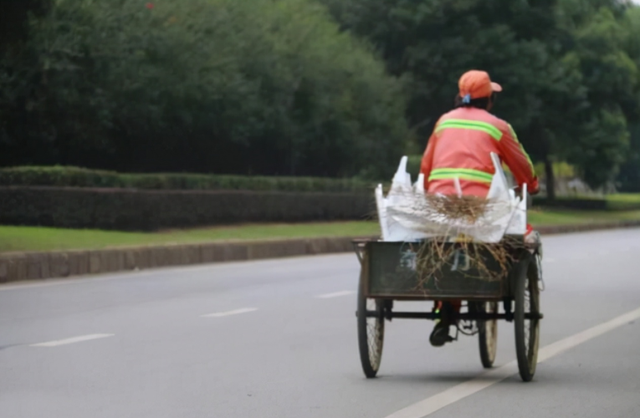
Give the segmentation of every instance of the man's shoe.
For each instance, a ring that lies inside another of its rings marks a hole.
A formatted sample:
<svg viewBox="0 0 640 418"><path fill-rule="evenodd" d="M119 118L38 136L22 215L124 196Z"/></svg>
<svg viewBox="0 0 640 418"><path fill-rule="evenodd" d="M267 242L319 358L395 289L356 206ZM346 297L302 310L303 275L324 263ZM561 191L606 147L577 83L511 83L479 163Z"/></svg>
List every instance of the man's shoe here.
<svg viewBox="0 0 640 418"><path fill-rule="evenodd" d="M432 346L437 347L442 347L445 343L453 341L453 338L449 336L449 325L442 321L437 323L434 328L430 336L430 342Z"/></svg>

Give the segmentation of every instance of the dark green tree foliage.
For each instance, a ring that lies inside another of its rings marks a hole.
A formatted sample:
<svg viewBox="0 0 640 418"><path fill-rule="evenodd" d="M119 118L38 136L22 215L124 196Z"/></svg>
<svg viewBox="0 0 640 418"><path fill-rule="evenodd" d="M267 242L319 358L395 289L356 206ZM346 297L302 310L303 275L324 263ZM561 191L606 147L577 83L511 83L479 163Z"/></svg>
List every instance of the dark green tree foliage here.
<svg viewBox="0 0 640 418"><path fill-rule="evenodd" d="M630 153L629 158L626 163L622 165L618 178L619 185L622 191L629 192L640 192L640 124L630 126Z"/></svg>
<svg viewBox="0 0 640 418"><path fill-rule="evenodd" d="M451 109L459 75L472 68L486 69L510 91L501 101L500 111L519 124L527 123L531 113L541 105L531 91L537 77L549 59L543 43L535 38L553 36L552 2L538 2L540 6L532 7L522 1L494 0L446 0L424 1L390 0L325 0L346 29L368 38L381 52L391 72L397 75L407 75L412 96L409 111L410 120L422 135L428 134L441 113Z"/></svg>
<svg viewBox="0 0 640 418"><path fill-rule="evenodd" d="M638 101L637 67L623 49L625 29L619 25L629 5L619 1L593 0L526 1L522 0L444 0L422 1L396 0L324 0L345 29L367 38L379 49L393 75L405 76L411 96L408 115L422 146L440 114L449 110L457 90L457 80L464 71L474 68L487 70L505 89L494 111L513 124L525 146L535 159L546 163L548 189L553 190L552 160L566 160L576 165L591 185L598 186L611 179L627 155L628 144L627 121L635 117Z"/></svg>
<svg viewBox="0 0 640 418"><path fill-rule="evenodd" d="M1 0L0 5L0 159L7 150L4 146L8 143L6 132L10 129L9 120L13 119L20 128L22 124L20 118L14 110L19 107L26 112L31 112L34 98L30 86L37 82L34 78L34 74L29 68L30 62L24 58L24 50L29 34L29 18L35 16L40 17L46 14L51 5L52 0Z"/></svg>
<svg viewBox="0 0 640 418"><path fill-rule="evenodd" d="M583 8L576 7L576 0L563 2L566 18L564 24L571 29L575 43L572 51L568 53L569 59L575 62L582 76L581 83L585 87L587 107L568 121L577 128L576 133L563 148L565 159L581 168L585 178L591 185L599 185L611 180L623 162L628 158L629 142L628 123L637 121L639 116L639 102L640 74L637 64L631 58L626 49L628 31L624 24L624 9L616 2L606 2L600 1L584 2Z"/></svg>
<svg viewBox="0 0 640 418"><path fill-rule="evenodd" d="M28 37L28 24L29 16L42 16L48 11L52 3L52 0L2 0L0 3L0 52L5 52L17 49Z"/></svg>
<svg viewBox="0 0 640 418"><path fill-rule="evenodd" d="M0 70L0 116L3 125L0 134L0 165L59 163L132 171L188 171L225 173L340 176L388 176L405 147L406 131L403 96L399 82L385 74L384 65L349 34L340 33L323 8L312 2L293 0L255 0L250 2L229 0L193 0L147 3L131 0L100 2L88 0L58 0L46 19L33 19L28 46L19 57L4 61Z"/></svg>
<svg viewBox="0 0 640 418"><path fill-rule="evenodd" d="M622 190L633 192L640 192L640 122L636 122L630 126L630 149L629 158L625 164L621 167L618 180ZM625 49L640 69L640 7L634 7L626 10L624 22L624 28L626 31L626 36ZM640 103L640 92L636 97L636 103Z"/></svg>

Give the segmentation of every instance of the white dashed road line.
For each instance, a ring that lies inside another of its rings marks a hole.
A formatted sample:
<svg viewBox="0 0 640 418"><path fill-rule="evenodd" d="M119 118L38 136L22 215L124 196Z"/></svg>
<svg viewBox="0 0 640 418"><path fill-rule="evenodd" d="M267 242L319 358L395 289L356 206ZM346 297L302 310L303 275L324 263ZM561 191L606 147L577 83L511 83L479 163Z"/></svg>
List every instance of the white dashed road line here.
<svg viewBox="0 0 640 418"><path fill-rule="evenodd" d="M91 334L87 335L75 337L66 339L47 342L29 345L32 347L53 347L70 344L92 340L110 337L114 336L114 334Z"/></svg>
<svg viewBox="0 0 640 418"><path fill-rule="evenodd" d="M243 308L239 309L223 312L212 313L204 315L200 316L204 318L219 317L223 317L228 316L245 313L256 311L259 308Z"/></svg>
<svg viewBox="0 0 640 418"><path fill-rule="evenodd" d="M335 292L326 294L318 295L317 298L323 298L321 299L338 297L344 296L351 295L355 293L354 291L338 291L340 292Z"/></svg>
<svg viewBox="0 0 640 418"><path fill-rule="evenodd" d="M517 373L518 369L516 360L480 375L472 380L462 383L440 393L409 406L386 417L387 418L423 418L441 409L476 393ZM546 346L539 350L538 364L581 344L640 318L640 308L601 324Z"/></svg>

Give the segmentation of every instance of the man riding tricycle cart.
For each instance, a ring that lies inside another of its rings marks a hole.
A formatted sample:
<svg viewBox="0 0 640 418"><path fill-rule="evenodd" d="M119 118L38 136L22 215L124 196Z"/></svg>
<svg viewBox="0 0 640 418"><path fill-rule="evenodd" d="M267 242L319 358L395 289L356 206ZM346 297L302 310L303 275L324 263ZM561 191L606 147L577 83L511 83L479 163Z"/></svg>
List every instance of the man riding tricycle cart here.
<svg viewBox="0 0 640 418"><path fill-rule="evenodd" d="M542 254L539 236L526 222L527 190L534 194L538 192L538 181L531 162L510 125L489 113L501 86L491 82L487 72L471 71L461 76L455 109L440 118L427 145L418 181L413 186L406 170L406 157L402 160L388 194L384 198L381 185L375 192L382 233L381 240L354 242L361 265L357 313L359 348L363 371L367 377L375 377L380 365L384 338L384 322L397 318L427 319L437 321L429 340L433 346L439 347L455 340L459 334L478 335L480 356L484 367L492 367L495 358L497 342L497 320L505 320L514 324L517 357L520 374L524 381L532 380L536 367L541 315L539 299L542 280L541 260ZM394 309L394 301L426 301L435 302L431 312L401 312ZM506 164L515 179L519 193L509 187L501 164Z"/></svg>

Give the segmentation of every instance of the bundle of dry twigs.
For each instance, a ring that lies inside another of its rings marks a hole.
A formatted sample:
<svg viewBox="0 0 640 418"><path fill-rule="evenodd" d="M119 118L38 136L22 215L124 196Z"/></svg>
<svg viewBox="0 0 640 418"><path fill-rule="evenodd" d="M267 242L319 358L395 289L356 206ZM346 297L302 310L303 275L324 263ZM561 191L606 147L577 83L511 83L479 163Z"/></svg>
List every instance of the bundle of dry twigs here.
<svg viewBox="0 0 640 418"><path fill-rule="evenodd" d="M416 211L422 209L428 217L428 212L434 211L439 214L445 216L449 219L454 220L461 220L470 223L474 223L485 214L490 203L489 200L473 196L450 196L431 194L426 194L425 197L427 205L422 207L415 207Z"/></svg>
<svg viewBox="0 0 640 418"><path fill-rule="evenodd" d="M418 274L418 288L422 288L430 280L439 281L454 269L463 277L492 282L501 281L506 278L512 265L516 260L516 256L519 248L523 248L524 243L516 237L505 237L500 243L486 243L469 240L464 237L460 237L454 242L443 237L433 237L422 242L416 256L416 270Z"/></svg>

